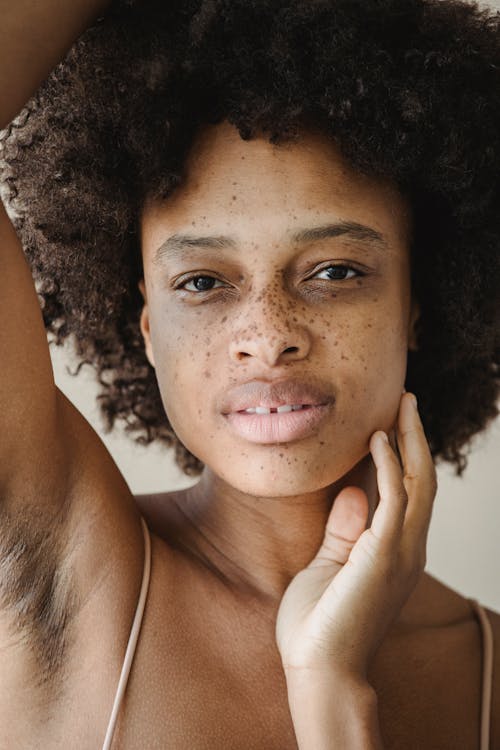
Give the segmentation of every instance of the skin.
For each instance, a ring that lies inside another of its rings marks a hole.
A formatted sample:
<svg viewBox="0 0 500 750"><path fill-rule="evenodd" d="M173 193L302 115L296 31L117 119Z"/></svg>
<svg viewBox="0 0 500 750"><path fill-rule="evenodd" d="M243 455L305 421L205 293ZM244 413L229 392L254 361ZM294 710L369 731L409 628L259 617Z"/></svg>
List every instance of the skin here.
<svg viewBox="0 0 500 750"><path fill-rule="evenodd" d="M193 146L187 166L187 179L166 203L146 206L142 219L144 281L139 284L145 300L141 323L147 355L156 372L166 413L180 440L207 465L198 485L182 495L181 512L192 521L190 542L211 567L226 576L237 593L258 597L275 607L292 578L310 562L320 546L334 498L343 487L354 484L366 493L371 518L377 501L375 467L369 453L369 439L376 430L392 431L405 381L407 348L415 347L414 330L419 305L411 296L409 264L410 211L395 187L358 175L345 161L334 144L321 134L307 131L298 143L275 146L262 137L245 142L230 123L204 127ZM327 384L336 395L335 409L315 435L289 443L256 445L233 435L220 413L219 403L228 388L253 379L270 380L279 376L298 376ZM292 230L340 220L357 221L382 233L387 245L382 249L340 237L297 247L286 238ZM225 234L235 236L239 249L192 249L158 267L153 255L169 235L187 231L198 235ZM174 282L192 272L213 276L221 281L209 292L189 292L173 288ZM341 261L367 274L338 281L328 279L323 268Z"/></svg>

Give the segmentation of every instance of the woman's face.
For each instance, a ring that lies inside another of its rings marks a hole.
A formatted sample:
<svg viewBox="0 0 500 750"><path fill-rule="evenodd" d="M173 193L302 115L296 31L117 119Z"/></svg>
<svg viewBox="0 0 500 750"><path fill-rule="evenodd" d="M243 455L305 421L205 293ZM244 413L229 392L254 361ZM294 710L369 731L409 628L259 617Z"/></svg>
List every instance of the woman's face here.
<svg viewBox="0 0 500 750"><path fill-rule="evenodd" d="M252 495L275 496L313 492L336 482L368 453L369 436L377 429L389 430L394 423L405 378L407 350L412 344L412 327L418 311L410 296L409 249L410 215L405 201L392 186L356 174L325 135L307 132L298 143L273 146L264 137L244 142L228 122L203 128L188 159L187 179L164 204L146 207L141 221L145 284L140 283L146 301L141 320L148 358L156 370L163 403L172 427L185 446L229 485ZM238 413L255 407L278 408L280 413Z"/></svg>

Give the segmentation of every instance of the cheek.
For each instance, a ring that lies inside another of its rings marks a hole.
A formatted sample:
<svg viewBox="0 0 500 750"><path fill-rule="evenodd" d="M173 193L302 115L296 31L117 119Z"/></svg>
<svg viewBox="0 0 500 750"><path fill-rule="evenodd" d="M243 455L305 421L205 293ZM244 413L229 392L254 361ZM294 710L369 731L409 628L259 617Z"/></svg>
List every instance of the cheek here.
<svg viewBox="0 0 500 750"><path fill-rule="evenodd" d="M357 422L364 433L368 434L378 429L390 429L396 417L402 390L405 381L407 362L407 334L403 315L395 315L393 306L389 311L382 309L351 331L351 347L348 341L342 340L339 368L341 393L345 389L343 402L353 422Z"/></svg>
<svg viewBox="0 0 500 750"><path fill-rule="evenodd" d="M208 401L217 381L214 348L216 337L201 321L197 320L195 325L189 326L182 324L165 315L163 324L158 325L152 333L152 341L155 354L156 375L164 408L170 423L180 440L185 443L189 440L189 434L203 419L204 406Z"/></svg>

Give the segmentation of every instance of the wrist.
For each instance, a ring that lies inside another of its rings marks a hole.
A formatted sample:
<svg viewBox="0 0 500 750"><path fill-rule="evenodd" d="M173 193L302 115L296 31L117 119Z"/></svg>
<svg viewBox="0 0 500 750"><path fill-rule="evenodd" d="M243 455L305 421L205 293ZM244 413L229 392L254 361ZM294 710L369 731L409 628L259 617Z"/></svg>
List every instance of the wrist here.
<svg viewBox="0 0 500 750"><path fill-rule="evenodd" d="M374 688L360 676L329 671L305 670L301 669L286 673L289 705L299 750L330 750L337 748L344 750L378 750L383 749L378 716L378 700Z"/></svg>

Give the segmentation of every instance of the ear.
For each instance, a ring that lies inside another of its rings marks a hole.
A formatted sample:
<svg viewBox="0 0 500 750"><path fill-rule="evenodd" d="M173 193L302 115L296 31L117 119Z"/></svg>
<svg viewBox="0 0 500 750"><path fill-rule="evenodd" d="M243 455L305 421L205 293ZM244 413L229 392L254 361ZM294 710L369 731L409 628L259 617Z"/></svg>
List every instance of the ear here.
<svg viewBox="0 0 500 750"><path fill-rule="evenodd" d="M138 286L142 294L145 303L142 310L140 320L140 328L145 344L145 350L148 360L154 369L155 365L151 339L150 331L149 308L148 310L147 296L144 279L140 279Z"/></svg>
<svg viewBox="0 0 500 750"><path fill-rule="evenodd" d="M416 325L420 317L421 312L419 303L413 297L410 313L409 323L408 330L408 349L412 351L417 351L418 349Z"/></svg>

